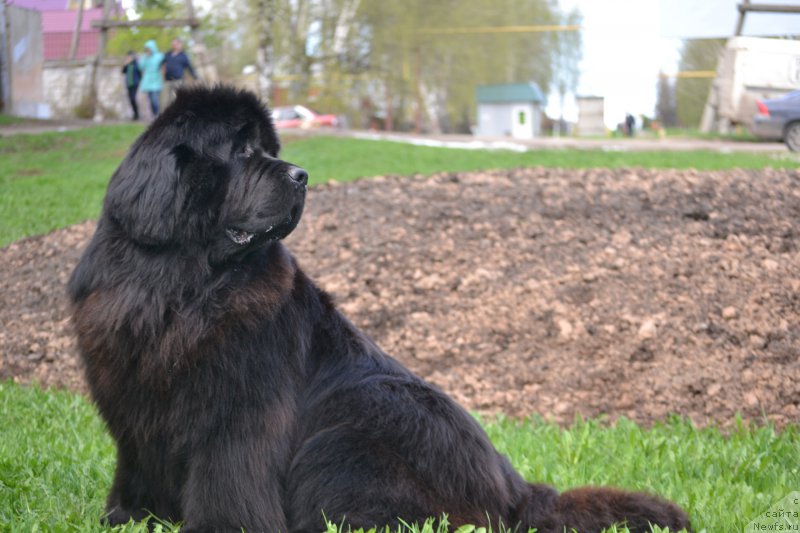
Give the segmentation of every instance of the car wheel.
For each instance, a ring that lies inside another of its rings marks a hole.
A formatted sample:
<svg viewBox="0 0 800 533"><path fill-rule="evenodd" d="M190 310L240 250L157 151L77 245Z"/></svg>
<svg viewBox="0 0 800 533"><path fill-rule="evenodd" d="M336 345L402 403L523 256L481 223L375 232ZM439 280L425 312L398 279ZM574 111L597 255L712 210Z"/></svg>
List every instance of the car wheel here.
<svg viewBox="0 0 800 533"><path fill-rule="evenodd" d="M800 152L800 122L796 122L791 124L787 127L785 132L784 141L790 151L796 152Z"/></svg>

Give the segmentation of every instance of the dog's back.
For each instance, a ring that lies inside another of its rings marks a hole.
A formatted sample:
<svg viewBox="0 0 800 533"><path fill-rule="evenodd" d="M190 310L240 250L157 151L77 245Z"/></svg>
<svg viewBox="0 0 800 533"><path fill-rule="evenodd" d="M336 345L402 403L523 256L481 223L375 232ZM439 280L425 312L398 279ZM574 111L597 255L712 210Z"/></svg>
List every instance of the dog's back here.
<svg viewBox="0 0 800 533"><path fill-rule="evenodd" d="M300 445L293 458L287 480L287 512L290 528L302 531L319 531L319 510L336 523L343 520L356 527L418 522L447 513L452 525L471 524L480 526L535 527L543 533L573 529L582 532L598 531L615 523L626 523L631 531L649 531L649 522L675 531L689 527L689 519L675 504L656 497L608 488L582 488L559 495L552 487L527 483L496 450L476 420L438 389L422 381L377 348L331 306L318 326L320 331L339 331L332 338L328 333L311 358L319 362L301 404Z"/></svg>

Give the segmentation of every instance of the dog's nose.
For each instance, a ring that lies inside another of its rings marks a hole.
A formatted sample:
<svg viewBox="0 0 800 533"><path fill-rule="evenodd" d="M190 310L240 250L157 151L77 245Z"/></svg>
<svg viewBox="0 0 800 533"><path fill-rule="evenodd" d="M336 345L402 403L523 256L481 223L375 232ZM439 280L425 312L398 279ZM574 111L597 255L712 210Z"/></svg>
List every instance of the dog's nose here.
<svg viewBox="0 0 800 533"><path fill-rule="evenodd" d="M308 181L308 173L302 168L293 166L289 168L288 174L291 179L295 182L301 185L306 185Z"/></svg>

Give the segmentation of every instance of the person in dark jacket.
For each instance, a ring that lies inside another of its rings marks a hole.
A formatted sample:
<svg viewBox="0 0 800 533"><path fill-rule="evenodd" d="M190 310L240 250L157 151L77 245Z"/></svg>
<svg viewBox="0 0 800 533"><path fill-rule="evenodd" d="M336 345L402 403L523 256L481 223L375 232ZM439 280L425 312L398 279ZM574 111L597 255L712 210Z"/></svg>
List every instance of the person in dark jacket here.
<svg viewBox="0 0 800 533"><path fill-rule="evenodd" d="M122 73L124 74L126 86L130 103L133 113L133 120L139 120L139 112L136 100L136 96L141 79L141 71L138 65L137 58L135 52L131 50L128 53L126 62L122 69Z"/></svg>
<svg viewBox="0 0 800 533"><path fill-rule="evenodd" d="M187 55L183 50L183 44L180 39L174 38L171 44L171 50L165 54L162 64L162 70L167 88L167 98L169 103L174 99L176 90L184 83L185 70L188 70L194 80L199 79Z"/></svg>
<svg viewBox="0 0 800 533"><path fill-rule="evenodd" d="M627 112L625 119L625 132L628 137L633 137L634 135L636 122L634 116Z"/></svg>

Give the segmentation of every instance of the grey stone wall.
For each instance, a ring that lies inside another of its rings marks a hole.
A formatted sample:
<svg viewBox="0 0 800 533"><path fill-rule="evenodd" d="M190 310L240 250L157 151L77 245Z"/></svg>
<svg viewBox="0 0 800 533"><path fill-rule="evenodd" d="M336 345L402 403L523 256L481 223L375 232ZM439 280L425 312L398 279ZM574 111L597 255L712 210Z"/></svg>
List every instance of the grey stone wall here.
<svg viewBox="0 0 800 533"><path fill-rule="evenodd" d="M42 79L43 51L43 41L41 31L41 16L39 12L14 6L7 6L6 12L8 28L8 48L7 53L11 63L10 76L10 103L7 107L11 114L35 118L50 118L50 111L43 100Z"/></svg>
<svg viewBox="0 0 800 533"><path fill-rule="evenodd" d="M604 98L600 97L593 97L577 97L576 99L579 111L577 125L577 134L580 136L605 136L606 130L604 119Z"/></svg>
<svg viewBox="0 0 800 533"><path fill-rule="evenodd" d="M73 118L79 115L79 110L88 91L88 83L91 72L91 60L85 61L71 61L46 62L43 71L44 100L49 104L53 118ZM98 110L94 118L101 120L105 119L126 118L130 116L130 112L123 75L121 74L122 62L118 60L107 60L101 64L97 73L98 87Z"/></svg>

